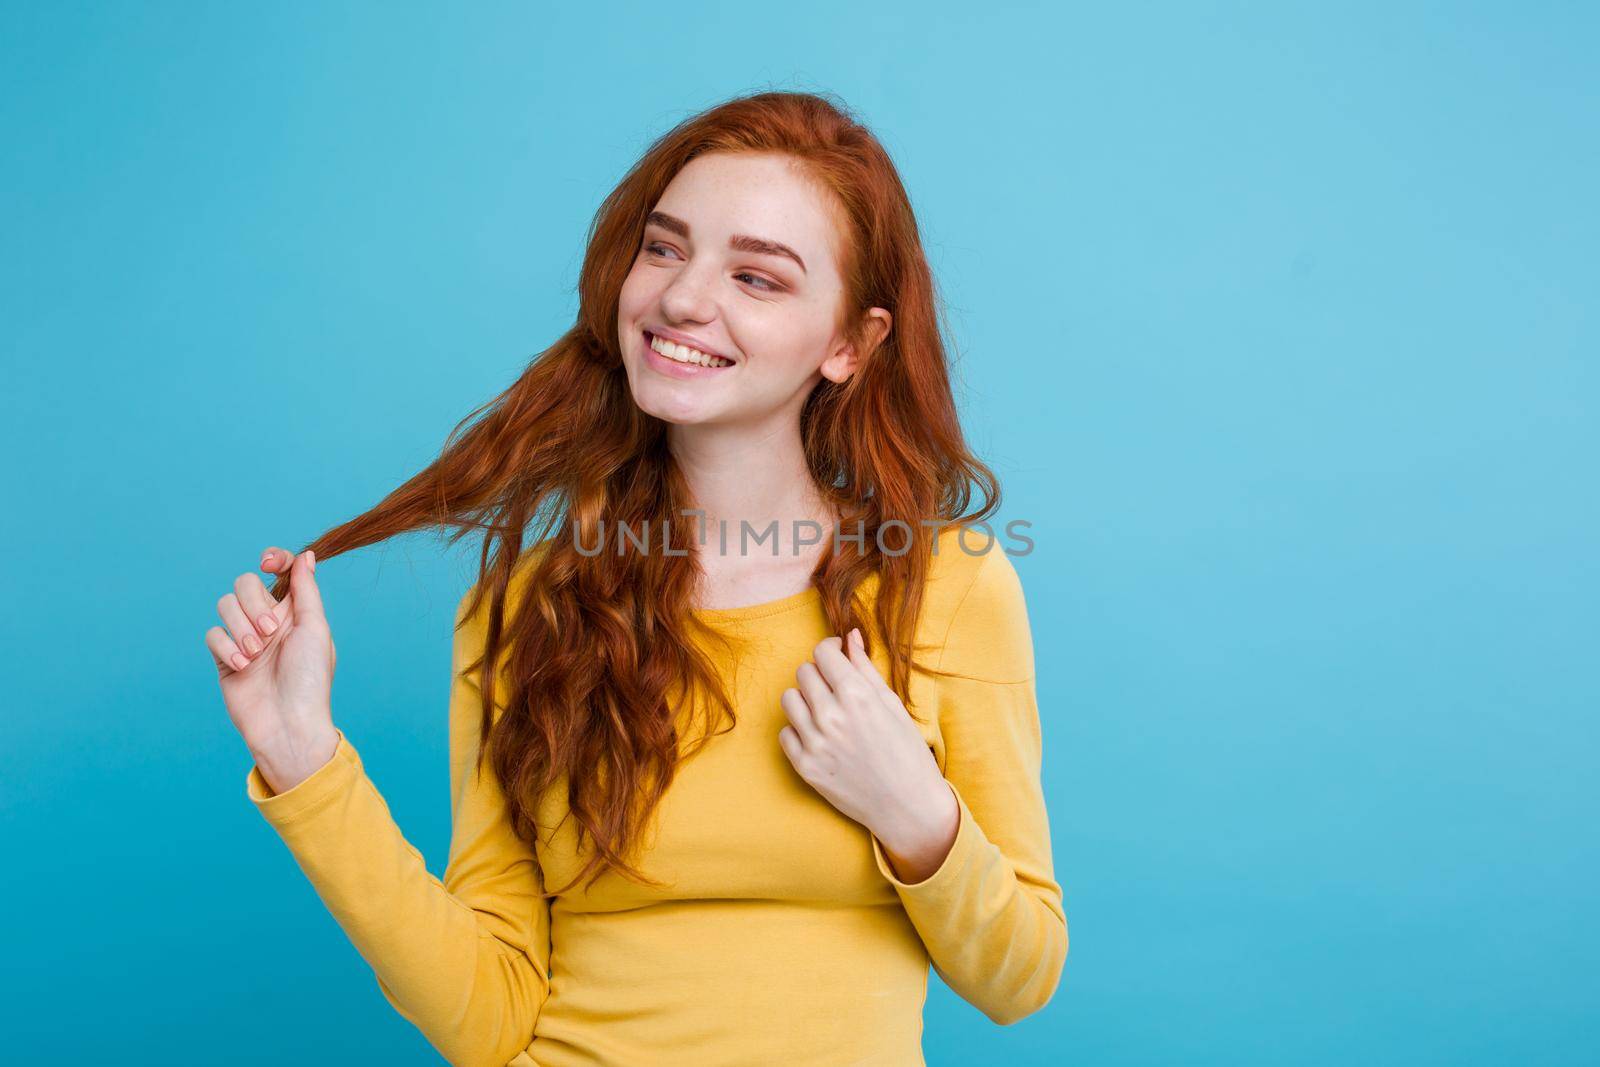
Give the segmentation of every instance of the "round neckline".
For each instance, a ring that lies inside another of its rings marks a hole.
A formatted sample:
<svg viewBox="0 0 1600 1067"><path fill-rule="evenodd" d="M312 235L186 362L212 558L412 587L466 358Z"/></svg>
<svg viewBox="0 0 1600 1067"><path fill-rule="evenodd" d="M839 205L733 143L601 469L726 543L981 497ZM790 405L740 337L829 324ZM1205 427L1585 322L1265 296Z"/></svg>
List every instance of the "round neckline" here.
<svg viewBox="0 0 1600 1067"><path fill-rule="evenodd" d="M758 618L785 612L820 600L821 592L813 585L799 592L766 602L742 606L719 608L695 608L690 611L696 617L724 620L740 620Z"/></svg>

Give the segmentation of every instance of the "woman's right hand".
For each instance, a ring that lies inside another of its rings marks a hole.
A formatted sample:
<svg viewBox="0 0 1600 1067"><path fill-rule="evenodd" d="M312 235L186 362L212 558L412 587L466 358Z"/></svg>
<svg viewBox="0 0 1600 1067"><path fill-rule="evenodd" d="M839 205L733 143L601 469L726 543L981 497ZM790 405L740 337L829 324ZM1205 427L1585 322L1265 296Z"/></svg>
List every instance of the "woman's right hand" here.
<svg viewBox="0 0 1600 1067"><path fill-rule="evenodd" d="M226 628L215 626L206 632L228 714L251 752L264 779L276 794L288 791L330 760L340 739L331 717L331 686L337 655L314 576L315 558L309 550L298 557L278 548L266 549L260 569L273 572L290 571L290 590L282 601L275 600L259 576L249 571L236 578L233 591L218 599L217 610Z"/></svg>

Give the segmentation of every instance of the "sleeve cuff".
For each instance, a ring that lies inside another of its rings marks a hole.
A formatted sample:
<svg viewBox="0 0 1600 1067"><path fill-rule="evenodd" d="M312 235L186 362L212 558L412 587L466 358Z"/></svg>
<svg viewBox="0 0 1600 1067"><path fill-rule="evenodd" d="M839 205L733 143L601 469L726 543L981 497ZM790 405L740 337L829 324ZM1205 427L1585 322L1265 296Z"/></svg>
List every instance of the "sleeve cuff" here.
<svg viewBox="0 0 1600 1067"><path fill-rule="evenodd" d="M362 763L358 753L341 730L336 727L339 738L335 751L328 761L305 779L282 793L274 793L257 766L253 764L246 778L247 796L270 823L281 824L311 811L348 788L362 774Z"/></svg>
<svg viewBox="0 0 1600 1067"><path fill-rule="evenodd" d="M959 816L957 834L944 860L936 870L921 881L913 883L904 882L895 875L881 844L875 834L870 835L875 862L881 875L899 891L908 894L927 894L938 895L968 864L968 859L973 850L981 846L984 840L959 789L947 779L948 784L957 801Z"/></svg>

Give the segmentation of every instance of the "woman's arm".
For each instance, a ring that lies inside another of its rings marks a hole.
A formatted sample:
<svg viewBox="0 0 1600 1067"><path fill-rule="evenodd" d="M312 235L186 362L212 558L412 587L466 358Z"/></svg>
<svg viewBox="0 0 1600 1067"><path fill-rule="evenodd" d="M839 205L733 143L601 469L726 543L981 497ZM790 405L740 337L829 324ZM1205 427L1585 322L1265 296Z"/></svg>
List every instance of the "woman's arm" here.
<svg viewBox="0 0 1600 1067"><path fill-rule="evenodd" d="M449 737L453 823L448 862L442 882L427 871L422 855L404 837L343 731L332 760L289 790L274 795L256 766L247 777L247 794L285 842L328 909L373 970L384 996L451 1064L502 1066L532 1041L534 1025L549 988L549 912L536 856L511 830L504 797L488 764L478 774L480 691L460 671L483 650L482 618L458 629L453 642ZM458 622L471 594L458 605Z"/></svg>
<svg viewBox="0 0 1600 1067"><path fill-rule="evenodd" d="M973 581L952 619L938 666L954 676L937 676L939 725L945 748L944 774L959 807L959 822L952 848L932 875L912 884L899 880L877 836L871 839L879 872L893 884L943 981L997 1024L1011 1024L1043 1008L1058 987L1069 946L1061 889L1054 876L1050 832L1041 783L1042 748L1031 636L1021 585L1012 563L998 548L992 548L976 563Z"/></svg>

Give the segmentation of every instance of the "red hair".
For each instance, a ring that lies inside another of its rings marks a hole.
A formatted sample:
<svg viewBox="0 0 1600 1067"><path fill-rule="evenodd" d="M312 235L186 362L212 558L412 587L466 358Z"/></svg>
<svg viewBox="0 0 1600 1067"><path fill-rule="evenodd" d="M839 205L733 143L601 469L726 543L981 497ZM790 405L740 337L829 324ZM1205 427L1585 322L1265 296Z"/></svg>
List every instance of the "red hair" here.
<svg viewBox="0 0 1600 1067"><path fill-rule="evenodd" d="M611 869L642 879L626 858L684 756L673 706L684 696L709 693L732 727L735 711L711 664L688 636L693 631L719 638L692 615L698 528L684 478L666 447L666 424L633 403L618 345L617 299L642 243L645 217L686 162L708 152L786 153L827 193L839 228L844 299L836 327L864 357L856 373L843 383L821 379L802 408L801 433L810 473L854 540L828 541L812 576L834 634L859 625L871 648L880 639L888 650L890 685L909 703L912 644L933 541L943 526L985 519L999 507L999 484L965 445L953 399L935 288L909 198L883 145L840 104L816 94L773 91L731 99L683 121L654 142L604 201L592 222L580 278L577 322L498 396L471 412L450 432L438 458L366 513L326 532L309 545L320 560L421 528L454 528L451 545L472 530L483 530L479 577L458 626L489 602L483 655L472 663L483 701L479 771L486 755L505 793L515 833L534 845L538 799L546 788L565 779L568 809L595 848L575 881ZM689 553L577 551L622 522L636 531L671 524L671 542ZM875 351L867 352L864 312L875 305L891 311L893 327ZM870 578L877 586L870 619L861 593ZM497 662L502 658L507 697L497 699ZM279 576L272 595L287 595L287 578ZM983 506L973 508L973 483L983 490Z"/></svg>

